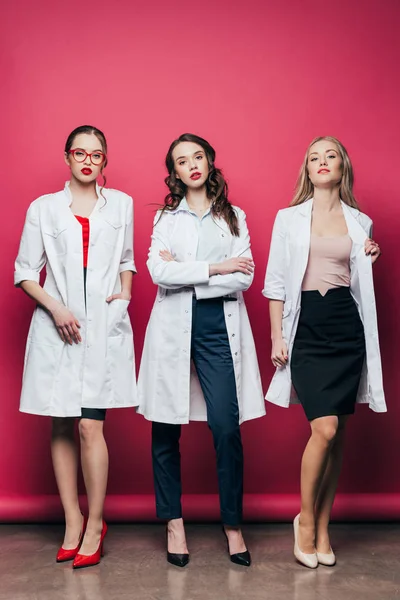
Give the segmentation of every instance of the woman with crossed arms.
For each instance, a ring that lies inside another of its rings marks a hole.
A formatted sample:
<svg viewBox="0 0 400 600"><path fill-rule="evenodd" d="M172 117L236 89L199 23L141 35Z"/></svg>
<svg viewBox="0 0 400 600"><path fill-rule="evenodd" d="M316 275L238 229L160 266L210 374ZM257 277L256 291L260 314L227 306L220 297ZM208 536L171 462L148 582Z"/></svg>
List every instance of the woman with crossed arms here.
<svg viewBox="0 0 400 600"><path fill-rule="evenodd" d="M168 194L163 209L156 215L147 265L154 283L159 287L147 329L138 382L140 411L152 424L152 449L157 516L167 521L167 560L181 568L189 562L181 505L180 437L181 425L193 420L207 420L213 436L217 462L221 515L231 561L249 567L251 559L241 532L243 489L243 451L239 423L265 415L265 407L253 338L242 294L252 283L254 267L245 212L229 203L227 186L221 171L215 165L215 151L206 140L192 134L184 134L172 143L166 157Z"/></svg>

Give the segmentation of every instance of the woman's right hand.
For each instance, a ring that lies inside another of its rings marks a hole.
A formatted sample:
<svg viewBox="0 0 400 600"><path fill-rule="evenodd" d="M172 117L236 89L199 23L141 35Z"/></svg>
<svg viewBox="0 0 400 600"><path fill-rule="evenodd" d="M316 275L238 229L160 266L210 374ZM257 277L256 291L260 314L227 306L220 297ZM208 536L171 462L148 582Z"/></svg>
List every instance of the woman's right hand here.
<svg viewBox="0 0 400 600"><path fill-rule="evenodd" d="M77 344L82 341L79 331L80 325L79 321L74 316L70 310L62 304L58 304L55 308L51 310L51 314L59 334L63 342L69 343L71 346L74 341Z"/></svg>
<svg viewBox="0 0 400 600"><path fill-rule="evenodd" d="M218 274L223 275L231 274L237 272L243 273L247 275L251 275L254 271L254 263L252 259L247 257L234 257L217 264L210 265L210 275Z"/></svg>
<svg viewBox="0 0 400 600"><path fill-rule="evenodd" d="M272 347L271 358L273 365L277 368L283 367L287 365L288 359L288 355L287 346L284 340L282 339L272 341Z"/></svg>

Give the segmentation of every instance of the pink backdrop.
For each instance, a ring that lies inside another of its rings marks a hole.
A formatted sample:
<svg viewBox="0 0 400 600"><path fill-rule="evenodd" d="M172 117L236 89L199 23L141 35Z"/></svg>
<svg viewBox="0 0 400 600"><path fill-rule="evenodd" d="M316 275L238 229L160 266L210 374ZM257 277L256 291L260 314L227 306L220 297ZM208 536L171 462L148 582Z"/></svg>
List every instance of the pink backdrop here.
<svg viewBox="0 0 400 600"><path fill-rule="evenodd" d="M47 519L61 516L50 459L50 420L18 413L24 346L33 307L31 301L12 286L13 264L28 203L40 195L61 189L69 174L63 162L63 142L73 127L90 122L105 131L109 144L108 183L135 197L135 251L139 274L135 277L131 310L138 360L155 291L145 267L154 207L165 196L163 160L170 141L187 130L207 138L217 150L217 164L223 167L230 186L231 200L247 212L257 270L254 283L246 298L255 336L265 390L271 378L268 303L261 295L272 224L277 210L288 205L306 146L315 135L336 135L348 148L355 166L357 196L363 209L375 220L375 236L383 248L383 256L374 269L388 413L380 416L360 406L349 427L348 444L335 515L342 518L400 517L399 439L400 411L397 394L400 386L396 339L400 340L398 235L400 219L398 198L399 140L398 30L400 10L397 0L372 0L360 7L345 0L326 5L314 0L271 2L263 0L180 2L115 0L111 2L65 2L17 0L2 9L2 78L1 145L2 186L1 315L0 519ZM298 502L300 457L308 435L308 425L300 407L287 410L269 406L267 417L243 425L246 466L246 514L250 519L293 517ZM150 425L131 410L108 413L106 429L111 461L107 510L109 518L153 518ZM205 424L193 424L183 430L183 476L187 517L212 518L218 515L217 489L212 438Z"/></svg>

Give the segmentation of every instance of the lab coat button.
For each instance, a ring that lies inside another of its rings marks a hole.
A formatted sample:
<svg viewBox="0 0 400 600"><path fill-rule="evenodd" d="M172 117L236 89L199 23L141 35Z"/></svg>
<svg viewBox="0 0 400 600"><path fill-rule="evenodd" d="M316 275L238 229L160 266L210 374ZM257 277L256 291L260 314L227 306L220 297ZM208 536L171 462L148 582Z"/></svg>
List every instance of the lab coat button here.
<svg viewBox="0 0 400 600"><path fill-rule="evenodd" d="M232 315L233 314L228 314L228 317L231 317Z"/></svg>
<svg viewBox="0 0 400 600"><path fill-rule="evenodd" d="M232 337L235 337L235 333L234 334L233 332Z"/></svg>

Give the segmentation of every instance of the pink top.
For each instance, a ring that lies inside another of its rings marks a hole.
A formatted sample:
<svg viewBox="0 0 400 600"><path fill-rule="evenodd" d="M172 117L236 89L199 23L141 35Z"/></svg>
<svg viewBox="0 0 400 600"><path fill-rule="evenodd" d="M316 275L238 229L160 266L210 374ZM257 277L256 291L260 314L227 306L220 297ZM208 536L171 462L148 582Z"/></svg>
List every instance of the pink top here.
<svg viewBox="0 0 400 600"><path fill-rule="evenodd" d="M350 287L350 257L352 246L352 241L348 234L336 237L323 237L311 234L311 239L309 257L308 263L302 286L302 291L319 290L323 296L330 289L343 286Z"/></svg>

